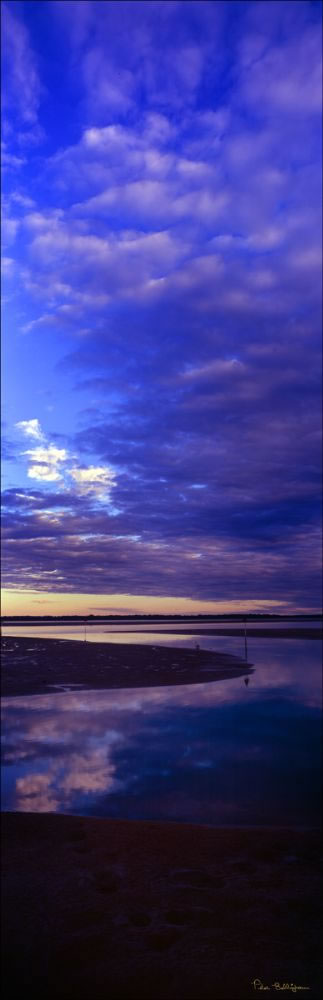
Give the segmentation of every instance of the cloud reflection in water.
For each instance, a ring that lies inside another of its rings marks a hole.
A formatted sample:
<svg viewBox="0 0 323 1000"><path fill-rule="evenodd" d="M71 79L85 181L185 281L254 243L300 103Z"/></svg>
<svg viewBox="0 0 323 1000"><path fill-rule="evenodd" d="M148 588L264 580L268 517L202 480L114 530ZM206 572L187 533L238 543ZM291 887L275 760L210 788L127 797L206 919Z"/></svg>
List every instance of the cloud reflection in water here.
<svg viewBox="0 0 323 1000"><path fill-rule="evenodd" d="M21 811L62 812L130 818L166 819L217 824L272 824L311 825L318 822L320 714L314 666L316 654L312 643L293 643L294 655L289 662L284 642L285 672L274 657L253 674L248 689L242 679L178 687L59 693L47 695L3 699L4 780L3 785L3 807Z"/></svg>

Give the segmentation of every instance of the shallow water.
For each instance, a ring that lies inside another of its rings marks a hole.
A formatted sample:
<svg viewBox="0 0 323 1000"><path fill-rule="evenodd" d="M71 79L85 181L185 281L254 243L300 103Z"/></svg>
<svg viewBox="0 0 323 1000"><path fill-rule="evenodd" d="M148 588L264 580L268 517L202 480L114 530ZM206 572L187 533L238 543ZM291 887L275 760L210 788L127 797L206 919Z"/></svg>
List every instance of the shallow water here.
<svg viewBox="0 0 323 1000"><path fill-rule="evenodd" d="M240 630L244 628L243 622L232 622L215 620L207 622L198 622L196 618L186 621L170 619L157 620L151 619L141 623L135 620L122 622L109 619L98 622L88 621L81 624L70 624L58 621L46 624L8 623L2 626L2 636L31 637L65 639L93 642L154 644L173 646L193 647L197 641L202 648L218 649L222 640L221 636L213 636L202 635L208 630L214 628L222 630L235 629ZM308 622L296 621L292 622L274 619L270 621L251 621L246 625L248 635L248 629L268 629L273 631L278 628L284 632L291 628L301 631L303 627L314 629L321 634L322 622L319 618ZM243 639L237 635L240 656ZM234 636L230 636L230 644L236 641ZM226 643L229 638L224 636Z"/></svg>
<svg viewBox="0 0 323 1000"><path fill-rule="evenodd" d="M248 658L255 668L247 686L243 678L187 686L80 692L75 689L49 695L3 698L3 809L56 812L124 818L177 820L218 825L274 825L309 826L319 824L320 794L320 747L321 669L320 642L313 640L248 638ZM202 648L212 648L242 655L244 639L240 637L205 637L198 640ZM167 645L175 645L176 637L154 632L144 639L157 645L159 634ZM176 645L194 645L196 637L182 635ZM131 641L141 642L138 633ZM58 639L57 625L53 629Z"/></svg>

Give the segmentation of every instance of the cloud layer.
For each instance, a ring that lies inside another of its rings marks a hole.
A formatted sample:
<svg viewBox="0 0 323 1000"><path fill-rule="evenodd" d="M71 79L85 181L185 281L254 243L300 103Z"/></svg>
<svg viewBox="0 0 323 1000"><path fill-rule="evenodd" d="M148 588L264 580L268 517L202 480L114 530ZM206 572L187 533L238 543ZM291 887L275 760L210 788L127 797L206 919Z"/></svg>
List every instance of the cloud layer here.
<svg viewBox="0 0 323 1000"><path fill-rule="evenodd" d="M4 268L8 323L28 360L23 400L7 423L33 444L23 455L12 438L19 481L11 478L4 498L8 506L8 585L45 589L51 574L51 586L65 592L154 594L209 599L282 599L307 609L318 601L321 226L320 133L320 5L307 2L248 3L72 2L43 3L39 22L27 3L2 5L7 34L4 220ZM38 351L43 393L51 393L51 432L43 405L36 409L33 352ZM31 493L28 477L40 487Z"/></svg>

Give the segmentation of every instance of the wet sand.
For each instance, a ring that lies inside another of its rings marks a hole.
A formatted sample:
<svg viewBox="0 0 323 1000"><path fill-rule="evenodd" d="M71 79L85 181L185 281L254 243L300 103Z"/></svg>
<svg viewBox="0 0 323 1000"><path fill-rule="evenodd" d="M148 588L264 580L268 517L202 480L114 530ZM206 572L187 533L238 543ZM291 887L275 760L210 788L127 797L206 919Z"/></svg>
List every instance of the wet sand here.
<svg viewBox="0 0 323 1000"><path fill-rule="evenodd" d="M257 978L271 989L266 995L278 995L274 983L310 988L293 994L315 1000L320 996L319 947L319 896L318 873L319 835L316 831L253 829L221 829L168 823L113 821L64 816L8 813L3 818L4 891L4 950L3 983L5 1000L15 997L79 1000L240 1000L260 995L251 983Z"/></svg>
<svg viewBox="0 0 323 1000"><path fill-rule="evenodd" d="M236 656L211 651L132 644L99 643L69 640L3 637L1 641L2 683L2 695L25 695L49 693L59 686L65 687L76 684L85 689L105 689L201 683L246 675L252 672L252 666Z"/></svg>

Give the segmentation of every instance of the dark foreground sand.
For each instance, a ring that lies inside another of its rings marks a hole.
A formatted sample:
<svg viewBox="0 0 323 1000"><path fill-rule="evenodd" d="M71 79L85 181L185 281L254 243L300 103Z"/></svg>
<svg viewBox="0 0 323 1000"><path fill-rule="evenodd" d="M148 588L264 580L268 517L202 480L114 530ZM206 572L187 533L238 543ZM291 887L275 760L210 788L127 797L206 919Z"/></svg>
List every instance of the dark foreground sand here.
<svg viewBox="0 0 323 1000"><path fill-rule="evenodd" d="M66 686L76 684L83 688L102 689L198 683L241 676L252 672L251 665L233 655L202 650L126 644L84 642L69 640L3 637L1 641L2 695L23 695L49 693L59 685Z"/></svg>
<svg viewBox="0 0 323 1000"><path fill-rule="evenodd" d="M120 1000L231 1000L282 993L316 998L320 996L319 949L319 898L318 869L319 835L314 831L246 829L229 830L178 824L117 821L52 815L4 814L3 821L4 887L4 935L3 994L5 1000L15 997L48 1000ZM251 985L256 978L271 988L265 993Z"/></svg>

